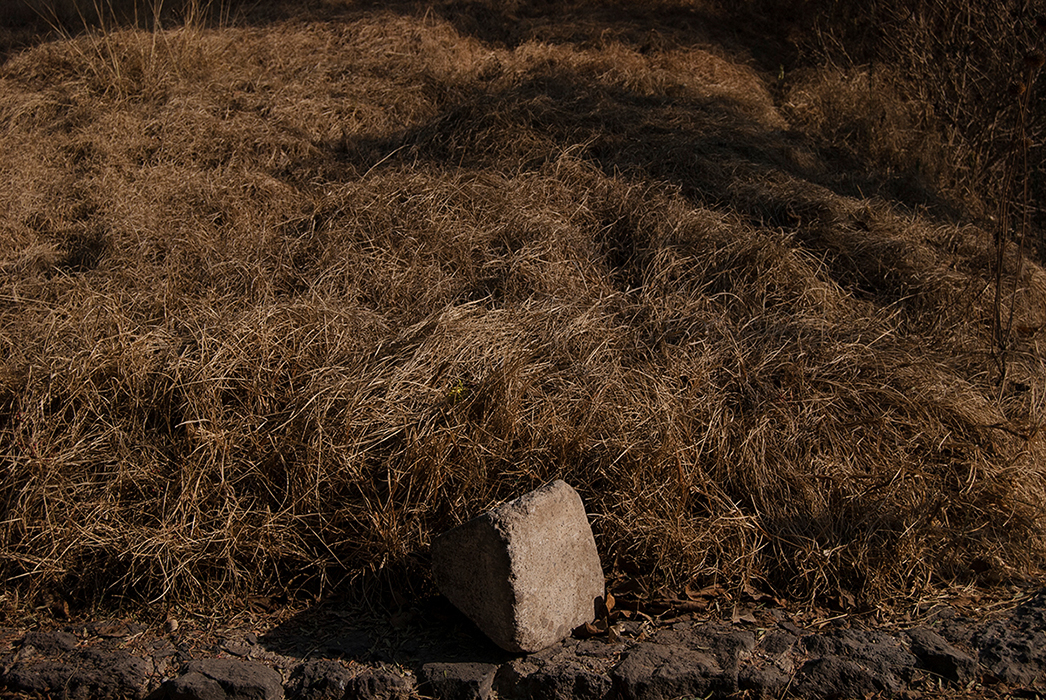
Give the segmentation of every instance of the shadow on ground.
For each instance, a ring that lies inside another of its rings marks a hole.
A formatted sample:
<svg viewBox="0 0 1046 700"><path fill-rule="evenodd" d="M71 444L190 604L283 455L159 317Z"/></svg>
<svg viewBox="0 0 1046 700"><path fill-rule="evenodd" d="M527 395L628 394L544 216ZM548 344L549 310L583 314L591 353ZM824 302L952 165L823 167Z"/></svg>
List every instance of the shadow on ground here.
<svg viewBox="0 0 1046 700"><path fill-rule="evenodd" d="M434 662L470 662L499 664L511 659L512 655L496 646L442 596L431 596L396 612L384 613L356 605L347 605L334 599L322 602L271 629L260 640L268 650L283 655L307 660L313 658L341 659L367 663L397 663L411 668Z"/></svg>

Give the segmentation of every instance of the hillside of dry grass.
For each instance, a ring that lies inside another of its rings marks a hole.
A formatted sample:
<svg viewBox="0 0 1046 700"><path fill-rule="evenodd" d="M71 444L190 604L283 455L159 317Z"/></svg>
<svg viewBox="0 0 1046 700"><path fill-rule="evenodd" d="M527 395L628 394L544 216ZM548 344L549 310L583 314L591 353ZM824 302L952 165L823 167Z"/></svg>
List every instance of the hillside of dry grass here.
<svg viewBox="0 0 1046 700"><path fill-rule="evenodd" d="M578 487L590 511L605 569L641 578L651 590L718 583L735 590L748 585L797 601L886 607L953 585L1006 583L1039 576L1043 562L1046 463L1042 442L1046 273L1011 244L996 277L994 233L967 216L947 177L947 144L921 126L920 104L871 84L863 72L813 64L776 74L774 44L714 5L667 0L626 8L613 2L368 4L330 1L297 12L273 4L215 22L186 21L148 30L120 24L65 35L8 28L0 75L0 578L0 600L9 611L52 594L75 604L223 605L242 595L328 591L369 571L423 572L429 538L499 501L558 477ZM999 280L1009 333L1003 374L993 322Z"/></svg>

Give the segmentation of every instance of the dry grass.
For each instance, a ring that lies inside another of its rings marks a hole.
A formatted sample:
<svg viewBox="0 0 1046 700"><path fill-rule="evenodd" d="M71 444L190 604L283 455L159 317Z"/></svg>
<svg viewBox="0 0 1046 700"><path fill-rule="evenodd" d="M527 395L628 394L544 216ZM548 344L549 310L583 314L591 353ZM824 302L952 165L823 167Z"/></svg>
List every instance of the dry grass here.
<svg viewBox="0 0 1046 700"><path fill-rule="evenodd" d="M409 569L422 561L431 535L557 476L578 487L591 513L605 566L644 576L652 588L698 582L769 588L795 601L851 600L865 606L896 604L956 582L1000 583L1038 575L1044 560L1043 327L1046 322L1046 272L1011 251L1004 271L1016 312L1007 390L1000 392L992 362L993 233L916 206L935 194L933 173L925 173L917 197L892 185L886 150L865 173L826 106L851 80L830 69L806 72L775 103L773 82L701 27L731 19L702 5L650 2L631 24L616 5L567 4L546 15L523 3L490 16L431 7L324 6L303 17L143 29L110 27L15 48L0 69L0 304L0 569L8 602L55 594L76 603L229 604L247 593L328 589L365 571ZM879 95L895 144L914 139L902 101Z"/></svg>

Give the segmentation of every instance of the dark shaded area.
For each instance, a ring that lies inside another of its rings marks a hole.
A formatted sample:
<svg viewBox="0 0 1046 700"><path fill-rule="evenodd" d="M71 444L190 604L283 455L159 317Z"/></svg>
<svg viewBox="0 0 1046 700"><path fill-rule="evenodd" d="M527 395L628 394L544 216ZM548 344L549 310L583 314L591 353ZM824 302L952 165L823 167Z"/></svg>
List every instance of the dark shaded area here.
<svg viewBox="0 0 1046 700"><path fill-rule="evenodd" d="M321 657L371 663L399 663L408 658L416 661L417 668L428 662L466 661L501 663L511 657L483 635L475 625L435 590L429 576L427 557L415 555L376 570L369 570L323 594L316 593L317 603L268 631L258 641L275 653L302 659Z"/></svg>
<svg viewBox="0 0 1046 700"><path fill-rule="evenodd" d="M503 663L513 656L496 646L479 631L476 626L440 595L432 595L389 608L359 604L353 605L338 597L331 597L270 630L260 640L270 651L302 659L319 657L357 661L363 663L402 663L407 659L418 666L425 663L463 661L489 663Z"/></svg>
<svg viewBox="0 0 1046 700"><path fill-rule="evenodd" d="M517 83L475 89L447 106L436 118L390 135L348 136L339 141L316 144L323 157L293 163L278 174L300 187L314 180L351 180L378 169L424 166L519 172L536 171L567 150L608 175L671 184L696 205L739 215L756 226L777 229L823 259L834 279L857 296L887 304L902 300L915 304L932 283L922 271L909 245L872 235L869 221L841 211L831 195L888 200L903 210L923 212L947 222L958 220L959 211L925 182L912 186L913 174L881 173L871 164L822 146L803 133L759 122L751 115L755 106L720 97L708 98L685 94L647 95L618 86L606 86L573 66L553 64ZM609 222L601 235L606 262L623 291L642 286L651 248L643 230L625 217Z"/></svg>
<svg viewBox="0 0 1046 700"><path fill-rule="evenodd" d="M156 4L150 0L107 0L100 4L90 0L13 0L0 8L0 28L46 30L56 26L72 32L100 24L151 28L157 19L164 24L192 19L212 24L229 23L259 26L280 21L343 21L383 12L440 19L449 23L459 32L495 47L513 48L529 40L584 45L611 41L626 44L641 51L711 42L745 48L766 70L775 71L782 63L790 69L799 56L786 28L808 21L814 9L791 2L775 0L737 4L711 0L701 5L663 0L639 3L616 0L554 2L550 0L525 0L504 3L493 0L368 0L331 2L286 0L167 0L157 17Z"/></svg>

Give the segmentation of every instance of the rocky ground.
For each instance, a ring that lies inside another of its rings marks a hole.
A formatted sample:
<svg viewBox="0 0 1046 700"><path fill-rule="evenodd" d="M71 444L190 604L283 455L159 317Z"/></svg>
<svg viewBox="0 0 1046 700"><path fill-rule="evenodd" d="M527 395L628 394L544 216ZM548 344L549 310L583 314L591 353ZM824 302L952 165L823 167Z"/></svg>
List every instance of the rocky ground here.
<svg viewBox="0 0 1046 700"><path fill-rule="evenodd" d="M517 657L498 650L442 599L432 599L391 618L325 604L282 617L246 615L231 626L201 620L169 620L160 626L117 620L58 624L31 630L0 628L0 693L15 697L84 698L167 698L174 700L362 698L368 700L420 697L460 700L491 697L536 700L801 697L818 698L1040 697L1046 693L1046 593L1046 589L996 607L955 604L929 606L919 620L873 624L856 616L811 616L771 607L729 608L665 617L636 612L619 617L611 631L593 629L538 653Z"/></svg>

